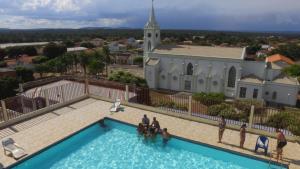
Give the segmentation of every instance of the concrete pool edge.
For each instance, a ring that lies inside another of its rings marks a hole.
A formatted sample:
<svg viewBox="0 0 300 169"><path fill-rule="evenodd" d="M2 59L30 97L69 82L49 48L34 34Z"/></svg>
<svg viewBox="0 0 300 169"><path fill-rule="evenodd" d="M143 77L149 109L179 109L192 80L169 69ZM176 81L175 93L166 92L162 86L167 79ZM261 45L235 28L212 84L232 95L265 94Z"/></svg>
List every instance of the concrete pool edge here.
<svg viewBox="0 0 300 169"><path fill-rule="evenodd" d="M38 155L42 153L72 137L81 132L102 121L106 120L110 120L133 127L138 127L134 124L130 123L117 119L114 119L109 117L105 117L101 119L84 127L77 131L57 141L52 144L47 146L42 149L27 156L4 168L5 169L9 169L14 167ZM274 165L283 167L289 169L289 165L282 163L277 162L272 160L270 161L266 159L259 157L239 152L225 148L209 144L194 140L175 135L171 136L177 139L191 143L200 145L204 146L221 151L227 152L236 155L241 156L255 160L260 161Z"/></svg>
<svg viewBox="0 0 300 169"><path fill-rule="evenodd" d="M45 151L46 151L51 148L70 138L94 125L100 122L101 121L105 120L107 118L102 118L104 119L101 119L95 122L90 124L87 126L86 126L79 130L74 132L67 136L57 141L52 144L45 147L44 148L37 151L18 160L14 163L8 166L3 168L4 169L10 169L20 164L25 161L30 159L39 154L44 152Z"/></svg>

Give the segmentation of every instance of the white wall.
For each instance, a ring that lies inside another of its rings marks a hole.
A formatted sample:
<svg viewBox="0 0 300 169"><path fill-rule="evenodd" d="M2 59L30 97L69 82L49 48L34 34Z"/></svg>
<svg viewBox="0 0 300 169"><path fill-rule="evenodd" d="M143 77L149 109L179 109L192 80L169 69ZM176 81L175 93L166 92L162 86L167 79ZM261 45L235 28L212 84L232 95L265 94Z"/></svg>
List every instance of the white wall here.
<svg viewBox="0 0 300 169"><path fill-rule="evenodd" d="M257 84L252 84L243 82L239 82L238 84L238 88L236 98L240 98L240 88L243 87L247 88L246 93L246 97L242 99L254 99L253 96L254 89L258 89L258 93L257 100L262 100L263 98L263 85Z"/></svg>
<svg viewBox="0 0 300 169"><path fill-rule="evenodd" d="M299 92L299 87L297 86L280 84L271 82L266 82L264 89L263 98L267 101L279 103L287 105L292 105L292 106L296 105L298 90ZM277 96L275 100L272 99L272 96L273 92L277 92ZM268 93L268 95L265 94Z"/></svg>
<svg viewBox="0 0 300 169"><path fill-rule="evenodd" d="M235 67L237 72L236 79L240 79L241 75L241 60L221 59L208 58L194 57L181 57L166 55L160 55L151 53L150 57L160 57L159 74L159 88L175 90L180 91L184 90L184 86L185 80L190 80L192 84L192 90L189 92L224 92L227 87L228 76L228 72L231 66ZM193 76L186 75L186 70L189 63L193 63ZM233 94L229 93L229 96L235 95L236 88L230 89L234 92ZM176 81L172 79L175 74L178 78ZM162 75L164 75L166 79L162 79ZM173 77L168 77L170 73ZM176 68L174 70L174 64Z"/></svg>
<svg viewBox="0 0 300 169"><path fill-rule="evenodd" d="M242 64L242 76L246 76L252 74L262 79L264 79L265 73L265 62L261 61L244 61Z"/></svg>

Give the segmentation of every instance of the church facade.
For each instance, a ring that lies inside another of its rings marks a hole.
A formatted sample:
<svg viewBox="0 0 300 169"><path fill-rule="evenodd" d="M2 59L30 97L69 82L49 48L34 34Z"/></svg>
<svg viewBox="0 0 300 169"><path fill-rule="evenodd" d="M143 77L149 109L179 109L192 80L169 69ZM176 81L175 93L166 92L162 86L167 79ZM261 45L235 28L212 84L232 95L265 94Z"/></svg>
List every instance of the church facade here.
<svg viewBox="0 0 300 169"><path fill-rule="evenodd" d="M193 93L197 92L214 93L224 93L226 97L230 98L249 99L255 99L272 103L276 103L293 106L296 105L299 88L299 84L297 79L291 78L284 75L281 70L286 65L282 64L277 65L272 63L260 61L249 61L245 60L246 54L246 48L240 48L216 47L185 45L162 45L160 42L160 27L156 20L153 5L152 6L149 19L144 28L144 74L149 87L155 89L163 89L177 91L181 91Z"/></svg>

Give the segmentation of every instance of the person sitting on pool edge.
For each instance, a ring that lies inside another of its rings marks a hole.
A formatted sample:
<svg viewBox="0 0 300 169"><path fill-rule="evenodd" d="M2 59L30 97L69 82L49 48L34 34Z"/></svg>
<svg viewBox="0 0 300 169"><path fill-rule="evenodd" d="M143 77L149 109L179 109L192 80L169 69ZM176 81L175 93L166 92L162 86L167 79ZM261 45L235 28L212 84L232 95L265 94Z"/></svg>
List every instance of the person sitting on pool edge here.
<svg viewBox="0 0 300 169"><path fill-rule="evenodd" d="M170 137L170 135L167 130L167 128L164 128L162 131L161 135L162 135L163 140L163 144L165 144L169 141Z"/></svg>
<svg viewBox="0 0 300 169"><path fill-rule="evenodd" d="M148 129L150 122L150 121L146 114L145 113L143 119L142 117L142 122L143 126L147 127Z"/></svg>
<svg viewBox="0 0 300 169"><path fill-rule="evenodd" d="M153 122L151 124L150 128L154 134L156 134L160 132L160 125L158 121L157 122L156 117L153 117Z"/></svg>

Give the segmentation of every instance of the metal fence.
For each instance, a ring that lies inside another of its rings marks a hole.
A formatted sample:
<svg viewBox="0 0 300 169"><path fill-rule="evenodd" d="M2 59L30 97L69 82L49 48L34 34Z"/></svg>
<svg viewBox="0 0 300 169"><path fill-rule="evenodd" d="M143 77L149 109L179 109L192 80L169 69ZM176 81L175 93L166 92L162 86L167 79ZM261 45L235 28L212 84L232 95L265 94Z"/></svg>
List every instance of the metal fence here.
<svg viewBox="0 0 300 169"><path fill-rule="evenodd" d="M21 116L35 111L46 107L60 103L66 102L84 95L84 84L76 83L69 83L63 85L49 88L45 88L39 87L34 90L29 91L21 93L17 96L8 98L1 101L6 108L4 113L1 107L0 111L0 121L2 122L6 120L11 120ZM6 112L7 119L5 119L5 114Z"/></svg>
<svg viewBox="0 0 300 169"><path fill-rule="evenodd" d="M291 136L296 135L300 135L300 111L296 110L287 110L276 108L272 108L250 102L234 101L230 103L226 102L202 101L194 99L189 93L167 92L163 92L135 86L122 84L105 80L89 79L88 82L89 93L94 95L112 99L119 99L135 103L154 107L158 109L164 110L179 114L187 115L192 117L216 121L220 120L220 116L224 116L228 124L240 126L247 123L248 127L269 132L274 132L276 127L283 129L284 133ZM56 80L68 79L71 82L62 85L48 88L42 87L38 87L33 90L30 90L15 97L9 98L2 101L5 104L7 117L5 116L1 106L0 109L0 122L5 120L10 120L42 108L74 99L84 95L86 82L83 78L65 77L58 78L45 80L47 83ZM35 86L38 85L32 82L26 86ZM41 81L37 81L40 85L45 82Z"/></svg>

